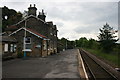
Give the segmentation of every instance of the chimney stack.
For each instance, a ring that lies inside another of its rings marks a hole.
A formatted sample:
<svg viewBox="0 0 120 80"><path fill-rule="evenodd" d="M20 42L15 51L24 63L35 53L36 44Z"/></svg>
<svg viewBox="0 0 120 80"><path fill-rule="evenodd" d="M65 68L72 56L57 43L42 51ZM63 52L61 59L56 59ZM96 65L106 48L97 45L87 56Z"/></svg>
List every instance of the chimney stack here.
<svg viewBox="0 0 120 80"><path fill-rule="evenodd" d="M42 8L42 12L39 12L38 18L43 19L41 20L45 21L46 16L43 9Z"/></svg>
<svg viewBox="0 0 120 80"><path fill-rule="evenodd" d="M30 7L28 9L28 15L32 15L36 16L37 7L36 9L35 5L35 3L33 8L31 4L30 3Z"/></svg>

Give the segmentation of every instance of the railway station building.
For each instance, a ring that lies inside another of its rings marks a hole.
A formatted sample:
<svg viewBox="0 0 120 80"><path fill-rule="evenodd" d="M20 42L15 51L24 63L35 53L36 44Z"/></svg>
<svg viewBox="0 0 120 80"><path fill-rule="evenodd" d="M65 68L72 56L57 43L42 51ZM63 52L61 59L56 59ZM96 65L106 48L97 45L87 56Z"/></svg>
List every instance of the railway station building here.
<svg viewBox="0 0 120 80"><path fill-rule="evenodd" d="M51 54L57 53L57 38L58 40L57 33L58 31L56 25L54 25L52 21L46 22L46 16L44 12L44 10L42 10L37 16L37 9L34 3L33 7L30 3L29 9L28 7L28 12L27 16L22 19L22 20L17 23L7 27L6 32L9 35L7 36L14 37L17 41L17 52L23 54L25 51L27 54L27 56L33 56L38 57L36 56L40 57L38 56L44 57Z"/></svg>

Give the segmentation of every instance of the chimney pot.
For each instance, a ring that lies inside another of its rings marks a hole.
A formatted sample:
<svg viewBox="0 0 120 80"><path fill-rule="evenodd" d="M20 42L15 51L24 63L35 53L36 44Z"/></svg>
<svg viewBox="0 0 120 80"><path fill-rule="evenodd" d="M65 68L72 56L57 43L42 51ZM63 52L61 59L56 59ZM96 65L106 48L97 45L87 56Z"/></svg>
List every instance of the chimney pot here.
<svg viewBox="0 0 120 80"><path fill-rule="evenodd" d="M31 3L30 6L31 8Z"/></svg>

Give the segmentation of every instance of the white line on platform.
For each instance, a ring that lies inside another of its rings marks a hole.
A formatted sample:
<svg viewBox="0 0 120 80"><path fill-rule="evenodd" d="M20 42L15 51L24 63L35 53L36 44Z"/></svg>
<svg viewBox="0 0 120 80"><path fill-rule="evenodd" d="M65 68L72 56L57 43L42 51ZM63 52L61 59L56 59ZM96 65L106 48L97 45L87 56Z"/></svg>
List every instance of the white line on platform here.
<svg viewBox="0 0 120 80"><path fill-rule="evenodd" d="M89 80L88 76L86 72L85 68L82 57L81 58L81 54L79 54L81 61L82 65L85 75L86 79ZM80 53L79 49L78 48L78 53Z"/></svg>

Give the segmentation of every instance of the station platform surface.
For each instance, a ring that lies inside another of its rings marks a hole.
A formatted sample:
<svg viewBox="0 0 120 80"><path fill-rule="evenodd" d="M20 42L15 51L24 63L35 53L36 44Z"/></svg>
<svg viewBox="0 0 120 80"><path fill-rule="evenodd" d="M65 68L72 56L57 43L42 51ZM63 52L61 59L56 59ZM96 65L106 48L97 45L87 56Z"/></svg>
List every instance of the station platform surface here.
<svg viewBox="0 0 120 80"><path fill-rule="evenodd" d="M73 78L80 79L80 76L78 68L79 68L78 65L79 67L78 60L78 49L69 49L71 50L66 50L56 54L48 56L44 58L33 58L21 59L23 58L19 59L15 59L6 61L3 61L2 70L2 77L5 78Z"/></svg>

